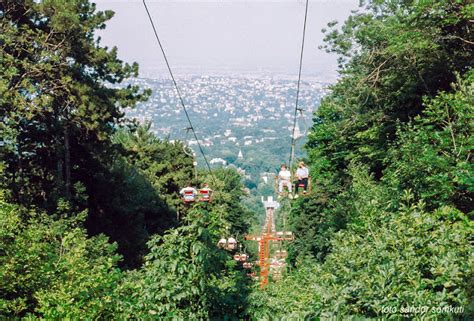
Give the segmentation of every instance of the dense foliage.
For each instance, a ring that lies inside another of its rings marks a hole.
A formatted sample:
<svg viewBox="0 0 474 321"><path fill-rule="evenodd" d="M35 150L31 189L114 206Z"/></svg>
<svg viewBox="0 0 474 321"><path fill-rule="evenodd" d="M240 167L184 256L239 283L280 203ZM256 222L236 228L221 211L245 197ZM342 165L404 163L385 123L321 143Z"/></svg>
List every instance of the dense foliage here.
<svg viewBox="0 0 474 321"><path fill-rule="evenodd" d="M175 319L190 320L237 316L242 315L245 309L246 288L247 278L244 273L237 269L237 264L224 250L218 249L215 245L219 236L215 227L222 225L218 213L212 211L207 205L200 204L187 214L187 224L171 231L162 237L156 236L149 242L150 252L147 256L145 265L140 271L129 273L120 291L121 295L119 299L120 312L124 318L138 317L140 319L154 318L159 319Z"/></svg>
<svg viewBox="0 0 474 321"><path fill-rule="evenodd" d="M117 267L119 256L115 254L116 245L110 244L105 236L88 237L81 225L85 217L83 213L79 215L72 213L66 204L62 204L52 216L41 212L24 212L17 206L7 203L1 195L0 204L0 282L0 317L20 317L32 312L48 319L79 318L85 315L92 317L103 317L109 315L111 307L111 294L122 274Z"/></svg>
<svg viewBox="0 0 474 321"><path fill-rule="evenodd" d="M104 27L104 22L112 17L112 12L95 12L95 6L86 0L68 1L42 1L38 3L31 1L2 1L0 8L2 14L0 39L2 54L1 67L0 100L3 138L5 145L3 156L7 167L6 174L2 179L11 191L13 199L24 204L34 204L47 209L54 206L59 197L72 197L77 182L90 186L96 177L90 173L101 173L102 165L109 162L114 153L110 138L114 131L114 126L123 116L120 107L131 106L136 102L146 98L146 93L135 87L109 88L108 84L120 83L124 78L138 75L138 66L125 64L118 59L116 50L100 46L100 39L95 40L94 31Z"/></svg>
<svg viewBox="0 0 474 321"><path fill-rule="evenodd" d="M367 175L367 168L354 166L349 171L353 180L352 191L355 203L354 218L346 228L334 234L329 241L332 249L321 264L309 257L300 257L296 263L296 269L282 281L271 285L265 293L254 293L250 299L251 309L260 317L269 317L273 315L290 318L317 317L348 319L352 317L399 317L406 315L416 319L428 318L445 319L452 317L460 317L462 313L454 314L430 309L444 306L462 307L465 316L472 314L472 269L474 258L470 239L474 225L461 211L445 205L433 211L427 211L423 201L415 201L413 193L407 192L402 196L395 210L393 206L393 196L388 188L377 183ZM428 307L426 314L401 312L408 307Z"/></svg>
<svg viewBox="0 0 474 321"><path fill-rule="evenodd" d="M138 75L138 66L125 64L118 59L116 49L103 48L94 33L114 14L95 11L95 6L86 0L1 1L0 5L0 138L0 319L223 319L359 319L364 318L473 319L474 253L472 246L474 175L472 163L474 98L472 15L474 7L469 1L368 1L338 29L334 22L326 33L327 50L339 53L341 77L314 116L314 124L306 144L314 189L297 200L283 202L279 225L292 229L298 239L289 246L289 268L281 280L271 282L265 291L259 291L232 254L215 246L220 238L234 236L240 239L258 224L246 205L255 206L255 199L247 200L242 177L234 168L220 168L210 173L197 170L182 143L157 139L150 131L150 124L138 125L124 120L123 110L148 97L148 90L121 84L124 79ZM214 191L211 203L182 204L178 194L181 187L190 184L197 186L207 182ZM262 167L257 159L252 164Z"/></svg>
<svg viewBox="0 0 474 321"><path fill-rule="evenodd" d="M306 148L310 157L314 188L312 195L294 202L289 220L297 239L290 247L290 260L295 268L283 281L272 286L263 294L256 294L250 309L259 316L352 318L369 317L424 319L472 318L474 252L472 248L474 189L472 158L474 101L472 33L470 27L474 6L467 1L369 1L359 13L354 13L339 30L334 22L326 33L326 50L339 53L341 77L315 114L314 123ZM288 302L302 302L289 307Z"/></svg>
<svg viewBox="0 0 474 321"><path fill-rule="evenodd" d="M124 119L123 109L149 97L149 90L121 84L124 79L138 75L138 65L123 64L117 57L117 50L102 47L94 32L105 27L105 22L113 16L112 12L96 12L95 5L86 0L51 1L1 1L0 6L1 32L0 87L1 134L0 265L0 318L89 319L172 316L182 318L232 317L244 313L248 280L228 252L218 249L216 245L220 237L245 234L252 214L239 203L244 196L241 176L233 169L217 170L211 178L195 170L192 158L181 143L160 140L151 133L149 124L138 125ZM210 184L215 194L214 203L198 206L184 205L179 197L179 189L190 184L198 186L206 182Z"/></svg>
<svg viewBox="0 0 474 321"><path fill-rule="evenodd" d="M153 137L146 126L117 130L124 123L122 107L132 107L137 102L147 98L150 90L141 90L135 86L111 86L138 74L138 66L122 63L117 57L117 50L101 46L94 32L105 27L105 22L113 16L112 12L95 12L95 5L85 0L67 1L6 1L1 4L1 62L0 100L2 143L2 159L7 167L0 183L8 189L8 199L28 207L38 207L49 212L54 211L59 201L66 199L76 211L88 210L86 226L90 234L104 233L119 244L118 249L125 259L122 264L128 267L140 266L149 236L176 225L177 190L191 178L193 169L192 158L186 155L181 145L162 142Z"/></svg>

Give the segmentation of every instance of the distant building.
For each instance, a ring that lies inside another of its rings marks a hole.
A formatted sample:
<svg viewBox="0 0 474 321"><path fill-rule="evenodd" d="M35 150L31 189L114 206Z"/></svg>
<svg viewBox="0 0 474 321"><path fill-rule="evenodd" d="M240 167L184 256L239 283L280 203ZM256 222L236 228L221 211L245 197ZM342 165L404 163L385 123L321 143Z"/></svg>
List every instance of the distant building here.
<svg viewBox="0 0 474 321"><path fill-rule="evenodd" d="M210 160L210 163L211 165L216 164L222 164L222 166L225 166L227 163L224 159L220 158L212 158L214 159Z"/></svg>
<svg viewBox="0 0 474 321"><path fill-rule="evenodd" d="M238 159L243 159L243 154L240 148L238 155Z"/></svg>
<svg viewBox="0 0 474 321"><path fill-rule="evenodd" d="M247 174L246 175L246 170L239 167L238 166L237 171L243 178L251 180L249 179L251 179L251 175Z"/></svg>
<svg viewBox="0 0 474 321"><path fill-rule="evenodd" d="M260 174L261 177L265 183L266 184L268 184L269 180L271 183L275 178L276 174L272 172L264 172Z"/></svg>

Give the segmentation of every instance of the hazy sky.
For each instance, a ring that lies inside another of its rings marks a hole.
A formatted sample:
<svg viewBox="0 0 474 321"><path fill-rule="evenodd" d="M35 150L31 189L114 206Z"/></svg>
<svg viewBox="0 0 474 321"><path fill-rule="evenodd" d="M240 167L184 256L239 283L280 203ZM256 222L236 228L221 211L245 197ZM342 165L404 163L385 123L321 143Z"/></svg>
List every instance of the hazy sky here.
<svg viewBox="0 0 474 321"><path fill-rule="evenodd" d="M178 75L201 74L234 74L297 75L298 63L304 15L304 0L254 0L250 1L238 0L146 0L174 72ZM141 0L95 0L99 10L110 9L116 12L115 17L109 22L106 30L100 32L103 44L118 47L120 59L130 62L135 61L139 63L142 76L156 77L166 76L164 63ZM310 0L308 16L306 45L304 55L303 75L315 75L321 77L333 75L336 68L336 57L318 49L323 37L321 30L329 22L335 20L343 22L351 12L358 7L358 0Z"/></svg>

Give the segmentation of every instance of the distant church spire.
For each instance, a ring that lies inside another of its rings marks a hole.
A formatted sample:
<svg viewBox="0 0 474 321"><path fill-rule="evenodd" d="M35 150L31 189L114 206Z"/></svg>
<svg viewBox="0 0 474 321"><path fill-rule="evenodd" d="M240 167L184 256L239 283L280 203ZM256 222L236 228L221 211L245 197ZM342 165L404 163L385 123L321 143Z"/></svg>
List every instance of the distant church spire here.
<svg viewBox="0 0 474 321"><path fill-rule="evenodd" d="M243 154L240 148L238 155L238 159L243 159Z"/></svg>

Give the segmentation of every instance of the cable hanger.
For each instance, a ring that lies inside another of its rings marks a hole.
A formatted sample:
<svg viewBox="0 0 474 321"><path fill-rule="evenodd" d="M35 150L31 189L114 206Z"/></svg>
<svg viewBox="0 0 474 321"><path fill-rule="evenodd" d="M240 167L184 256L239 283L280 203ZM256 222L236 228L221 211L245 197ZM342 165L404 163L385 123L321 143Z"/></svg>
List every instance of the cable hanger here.
<svg viewBox="0 0 474 321"><path fill-rule="evenodd" d="M305 39L307 19L309 0L306 0L305 11L303 30L301 49L300 56L299 67L297 87L296 98L293 126L291 145L290 155L289 160L289 167L290 169L294 158L296 140L295 139L295 132L298 112L300 109L298 105L299 103L299 98L301 78L302 67Z"/></svg>

